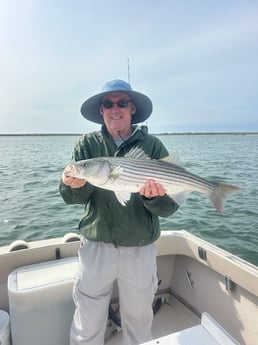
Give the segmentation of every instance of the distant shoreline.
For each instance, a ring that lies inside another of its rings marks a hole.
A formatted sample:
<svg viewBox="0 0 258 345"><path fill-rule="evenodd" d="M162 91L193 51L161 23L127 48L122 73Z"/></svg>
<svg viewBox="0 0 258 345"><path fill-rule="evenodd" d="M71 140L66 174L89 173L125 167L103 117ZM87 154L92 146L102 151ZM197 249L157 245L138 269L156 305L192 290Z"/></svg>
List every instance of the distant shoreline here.
<svg viewBox="0 0 258 345"><path fill-rule="evenodd" d="M152 134L161 136L174 135L258 135L258 132L170 132L168 133L150 133ZM79 136L84 134L86 133L12 133L6 134L0 133L0 137L2 136L6 137L7 136Z"/></svg>

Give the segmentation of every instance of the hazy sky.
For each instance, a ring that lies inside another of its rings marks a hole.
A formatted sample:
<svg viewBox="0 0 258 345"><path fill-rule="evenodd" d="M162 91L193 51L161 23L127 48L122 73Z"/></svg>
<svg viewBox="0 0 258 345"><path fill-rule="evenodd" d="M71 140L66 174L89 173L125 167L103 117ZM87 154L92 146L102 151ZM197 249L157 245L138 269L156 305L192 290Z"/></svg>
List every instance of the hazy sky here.
<svg viewBox="0 0 258 345"><path fill-rule="evenodd" d="M127 80L128 76L127 65L128 57L130 61L130 80L134 89L148 95L153 101L154 111L147 123L151 132L258 131L258 1L239 0L110 0L0 0L0 133L86 132L100 128L81 117L80 108L83 101L99 91L105 82L112 79L119 78Z"/></svg>

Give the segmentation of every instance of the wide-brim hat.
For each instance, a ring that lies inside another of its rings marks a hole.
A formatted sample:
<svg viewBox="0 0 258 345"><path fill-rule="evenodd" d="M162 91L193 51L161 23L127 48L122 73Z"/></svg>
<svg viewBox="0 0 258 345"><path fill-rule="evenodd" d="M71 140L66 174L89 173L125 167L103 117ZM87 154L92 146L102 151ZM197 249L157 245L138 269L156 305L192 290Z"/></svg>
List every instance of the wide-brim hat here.
<svg viewBox="0 0 258 345"><path fill-rule="evenodd" d="M139 92L133 90L130 84L122 80L117 79L108 82L104 85L100 93L93 96L88 99L82 104L81 109L81 114L88 120L97 123L104 124L103 117L100 113L100 107L103 97L107 94L113 92L123 92L129 95L134 104L136 108L136 111L132 117L131 123L134 124L139 123L144 121L151 115L153 107L151 100L145 95Z"/></svg>

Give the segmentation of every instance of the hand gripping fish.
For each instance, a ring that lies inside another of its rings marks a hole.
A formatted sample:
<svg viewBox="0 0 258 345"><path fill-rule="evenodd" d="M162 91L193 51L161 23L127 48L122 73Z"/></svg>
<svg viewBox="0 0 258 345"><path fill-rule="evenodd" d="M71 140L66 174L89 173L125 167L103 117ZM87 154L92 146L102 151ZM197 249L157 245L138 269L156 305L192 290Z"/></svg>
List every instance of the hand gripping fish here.
<svg viewBox="0 0 258 345"><path fill-rule="evenodd" d="M185 198L187 193L196 192L204 194L211 202L219 213L222 213L225 198L229 195L240 190L238 187L208 180L191 173L179 165L165 159L156 160L149 158L141 148L137 147L132 149L123 157L101 157L78 161L74 162L70 164L70 170L66 175L87 180L91 184L97 187L113 191L120 203L124 206L130 199L132 193L137 193L144 185L149 180L153 180L162 185L168 195L180 205Z"/></svg>

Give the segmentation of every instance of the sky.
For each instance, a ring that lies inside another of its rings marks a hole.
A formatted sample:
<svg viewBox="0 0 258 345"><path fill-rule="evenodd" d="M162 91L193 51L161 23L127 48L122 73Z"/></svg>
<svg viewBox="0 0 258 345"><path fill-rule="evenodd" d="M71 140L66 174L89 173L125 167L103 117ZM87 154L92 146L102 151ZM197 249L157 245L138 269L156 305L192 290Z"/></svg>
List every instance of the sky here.
<svg viewBox="0 0 258 345"><path fill-rule="evenodd" d="M86 133L94 130L98 130L100 126L84 119L80 113L81 104L88 98L100 91L105 82L116 78L130 80L133 89L148 95L153 102L154 110L147 122L150 133L171 132L258 132L258 0L249 0L117 0L0 0L0 134L21 133Z"/></svg>

